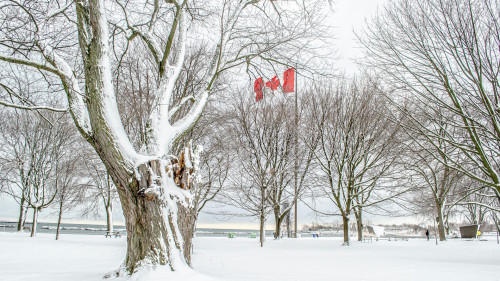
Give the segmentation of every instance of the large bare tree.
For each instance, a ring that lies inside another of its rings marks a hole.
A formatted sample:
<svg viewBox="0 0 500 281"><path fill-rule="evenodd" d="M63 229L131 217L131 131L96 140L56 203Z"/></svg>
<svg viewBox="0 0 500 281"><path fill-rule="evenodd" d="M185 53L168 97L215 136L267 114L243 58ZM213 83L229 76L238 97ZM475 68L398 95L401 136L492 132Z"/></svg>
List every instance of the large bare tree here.
<svg viewBox="0 0 500 281"><path fill-rule="evenodd" d="M62 86L67 97L69 111L80 133L95 149L117 187L127 227L127 256L124 263L125 272L132 274L143 266L166 265L172 270L190 264L191 242L194 219L189 214L192 207L190 189L196 157L190 148L183 149L179 157L173 156L173 145L192 128L201 115L213 90L214 85L221 74L232 69L255 69L254 61L290 63L290 54L295 54L298 59L314 33L308 32L317 26L310 12L318 6L302 3L298 5L254 0L222 1L214 5L197 1L129 1L79 0L62 3L58 1L18 1L12 0L0 3L1 47L0 61L25 66L27 71L41 73L50 81ZM117 92L120 88L114 84L123 54L134 44L144 44L150 59L156 83L152 83L154 104L147 120L140 150L135 147L124 129L117 103ZM202 85L192 98L175 99L173 94L191 41L200 39L200 34L208 34L209 56ZM193 101L182 116L173 117L184 104Z"/></svg>

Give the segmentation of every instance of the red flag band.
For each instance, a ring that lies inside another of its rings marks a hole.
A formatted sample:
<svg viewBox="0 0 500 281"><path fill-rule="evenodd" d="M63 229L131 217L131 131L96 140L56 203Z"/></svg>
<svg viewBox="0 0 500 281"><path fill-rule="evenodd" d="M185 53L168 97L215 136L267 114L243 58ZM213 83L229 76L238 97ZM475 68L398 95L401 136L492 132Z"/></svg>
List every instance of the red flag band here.
<svg viewBox="0 0 500 281"><path fill-rule="evenodd" d="M294 92L295 76L295 69L293 68L289 68L284 72L283 83L283 89L284 93L289 93Z"/></svg>
<svg viewBox="0 0 500 281"><path fill-rule="evenodd" d="M266 87L267 87L274 91L275 89L276 91L278 87L280 83L280 82L277 76L275 76L269 81L265 83Z"/></svg>
<svg viewBox="0 0 500 281"><path fill-rule="evenodd" d="M260 77L256 79L254 83L254 91L256 94L256 100L257 102L261 100L263 97L263 92L262 92L264 85L263 79Z"/></svg>

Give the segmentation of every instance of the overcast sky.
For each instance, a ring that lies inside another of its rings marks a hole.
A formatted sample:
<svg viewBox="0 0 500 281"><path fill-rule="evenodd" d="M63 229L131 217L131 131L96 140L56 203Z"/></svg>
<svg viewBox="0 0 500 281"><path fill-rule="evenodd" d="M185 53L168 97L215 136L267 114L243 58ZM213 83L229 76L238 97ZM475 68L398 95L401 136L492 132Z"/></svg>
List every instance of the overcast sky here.
<svg viewBox="0 0 500 281"><path fill-rule="evenodd" d="M358 31L365 26L365 21L373 17L383 6L389 0L335 0L333 6L334 12L331 19L331 24L334 28L334 33L336 45L334 46L339 55L339 59L338 63L341 69L342 69L349 73L354 73L358 71L354 61L362 56L362 51L358 45L354 31Z"/></svg>
<svg viewBox="0 0 500 281"><path fill-rule="evenodd" d="M338 55L338 68L352 74L357 72L357 68L355 64L355 59L361 57L362 53L357 43L353 30L358 30L362 28L365 23L365 20L370 18L376 14L378 9L381 9L388 0L336 0L333 4L333 12L329 22L334 28L335 41L334 50ZM257 222L250 218L232 217L232 218L217 216L205 213L200 215L199 224L200 227L238 228L256 228ZM14 221L18 215L18 205L10 199L4 196L0 201L0 220L10 220ZM329 222L340 221L340 218L324 218L318 217L303 204L299 208L299 224L309 224L314 221L319 222ZM372 217L372 221L376 223L384 223L402 222L404 219L393 219L378 217ZM55 214L48 210L41 213L40 217L41 221L55 221ZM74 214L69 214L65 216L65 222L82 222L83 220ZM119 223L123 223L123 217L120 210L117 208L114 213L115 222ZM217 212L217 209L209 209L208 212ZM31 221L30 216L27 221ZM270 220L269 225L273 225ZM405 221L409 221L406 217Z"/></svg>

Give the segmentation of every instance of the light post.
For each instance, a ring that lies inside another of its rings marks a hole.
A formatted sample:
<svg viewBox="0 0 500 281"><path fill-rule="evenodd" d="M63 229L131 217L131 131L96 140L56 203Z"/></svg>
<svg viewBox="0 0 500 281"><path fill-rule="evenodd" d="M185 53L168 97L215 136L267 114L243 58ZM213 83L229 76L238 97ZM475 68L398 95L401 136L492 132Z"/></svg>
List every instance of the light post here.
<svg viewBox="0 0 500 281"><path fill-rule="evenodd" d="M295 73L296 77L295 82L295 134L294 145L295 143L294 152L295 156L294 171L294 231L293 238L297 238L297 221L298 213L297 209L298 193L298 90L297 92L298 76L297 67L295 67Z"/></svg>

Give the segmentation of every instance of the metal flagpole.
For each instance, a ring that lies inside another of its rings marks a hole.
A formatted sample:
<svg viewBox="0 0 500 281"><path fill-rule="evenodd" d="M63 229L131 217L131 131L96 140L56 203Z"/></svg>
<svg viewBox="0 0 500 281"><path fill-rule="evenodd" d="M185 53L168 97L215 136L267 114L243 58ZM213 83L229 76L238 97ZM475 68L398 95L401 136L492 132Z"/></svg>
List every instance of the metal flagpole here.
<svg viewBox="0 0 500 281"><path fill-rule="evenodd" d="M297 67L295 67L295 141L295 150L294 152L295 156L294 179L294 189L295 193L294 204L294 238L297 238L297 219L298 215L297 211L298 191L298 96L297 86L298 84L298 74Z"/></svg>

